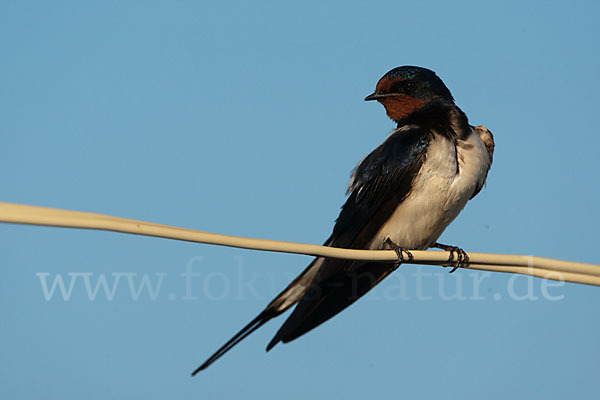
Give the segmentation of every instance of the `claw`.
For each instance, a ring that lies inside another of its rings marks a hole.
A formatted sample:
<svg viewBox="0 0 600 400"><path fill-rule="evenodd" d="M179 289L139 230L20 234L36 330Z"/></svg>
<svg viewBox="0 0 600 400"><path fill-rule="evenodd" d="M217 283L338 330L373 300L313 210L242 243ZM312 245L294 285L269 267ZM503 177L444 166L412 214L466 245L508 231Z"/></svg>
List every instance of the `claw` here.
<svg viewBox="0 0 600 400"><path fill-rule="evenodd" d="M396 252L398 259L394 264L394 268L398 268L401 264L405 262L405 258L403 253L405 253L408 260L408 262L410 262L414 260L414 258L411 252L404 248L399 246L396 244L388 237L384 242L384 244L388 246Z"/></svg>
<svg viewBox="0 0 600 400"><path fill-rule="evenodd" d="M446 251L449 251L450 253L448 261L453 268L450 272L451 273L455 272L458 268L464 268L469 263L469 259L467 253L462 249L456 246L447 245L441 244L436 242L433 247L439 248ZM456 261L454 259L456 253Z"/></svg>

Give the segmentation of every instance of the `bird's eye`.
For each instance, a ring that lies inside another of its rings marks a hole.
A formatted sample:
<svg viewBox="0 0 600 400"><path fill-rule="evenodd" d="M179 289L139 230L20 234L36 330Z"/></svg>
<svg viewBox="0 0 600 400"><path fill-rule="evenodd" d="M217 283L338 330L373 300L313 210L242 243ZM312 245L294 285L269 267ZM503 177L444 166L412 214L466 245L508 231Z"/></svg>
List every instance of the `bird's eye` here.
<svg viewBox="0 0 600 400"><path fill-rule="evenodd" d="M413 81L406 82L405 87L405 88L407 91L411 91L415 89L417 87L417 83L414 81Z"/></svg>
<svg viewBox="0 0 600 400"><path fill-rule="evenodd" d="M400 93L409 93L415 90L417 86L417 82L413 81L402 81L394 83L390 89L391 92Z"/></svg>

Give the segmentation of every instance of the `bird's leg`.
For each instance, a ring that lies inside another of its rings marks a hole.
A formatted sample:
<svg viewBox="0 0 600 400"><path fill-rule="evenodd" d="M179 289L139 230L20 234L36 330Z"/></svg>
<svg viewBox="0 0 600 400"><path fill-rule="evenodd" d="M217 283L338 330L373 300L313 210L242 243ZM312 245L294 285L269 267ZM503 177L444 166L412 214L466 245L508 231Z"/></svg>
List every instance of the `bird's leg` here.
<svg viewBox="0 0 600 400"><path fill-rule="evenodd" d="M388 246L393 250L396 252L398 259L394 264L395 269L399 267L403 262L404 264L405 258L403 252L407 255L408 262L411 262L414 258L411 252L404 248L399 246L395 244L389 237L385 239L384 244Z"/></svg>
<svg viewBox="0 0 600 400"><path fill-rule="evenodd" d="M436 242L432 247L438 248L450 252L450 254L448 262L452 263L453 269L449 272L452 273L459 268L464 267L469 263L469 259L467 253L462 249L456 246L446 245ZM456 254L456 260L454 260L454 254Z"/></svg>

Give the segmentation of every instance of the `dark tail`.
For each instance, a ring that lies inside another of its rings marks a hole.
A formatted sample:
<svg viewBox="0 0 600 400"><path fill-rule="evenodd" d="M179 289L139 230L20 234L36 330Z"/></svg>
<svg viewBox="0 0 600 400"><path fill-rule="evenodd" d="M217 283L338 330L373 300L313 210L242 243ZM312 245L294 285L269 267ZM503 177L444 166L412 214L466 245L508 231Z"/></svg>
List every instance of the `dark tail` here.
<svg viewBox="0 0 600 400"><path fill-rule="evenodd" d="M309 285L321 263L319 259L315 259L309 266L276 297L258 316L251 321L234 336L220 348L208 359L192 373L192 376L205 369L253 332L259 328L271 319L279 315L297 303L302 296Z"/></svg>
<svg viewBox="0 0 600 400"><path fill-rule="evenodd" d="M243 328L234 336L220 348L200 366L192 373L192 376L205 369L221 357L241 341L276 315L268 309L262 312L254 319Z"/></svg>

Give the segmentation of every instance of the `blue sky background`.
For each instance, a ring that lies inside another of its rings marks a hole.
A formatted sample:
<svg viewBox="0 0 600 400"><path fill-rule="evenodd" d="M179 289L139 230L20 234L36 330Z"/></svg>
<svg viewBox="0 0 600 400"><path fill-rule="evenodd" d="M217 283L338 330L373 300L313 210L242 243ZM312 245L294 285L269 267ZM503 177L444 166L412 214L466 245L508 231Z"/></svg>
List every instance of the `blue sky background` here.
<svg viewBox="0 0 600 400"><path fill-rule="evenodd" d="M600 7L598 2L434 2L318 2L70 1L1 1L0 6L0 174L3 201L96 212L228 234L321 244L331 232L353 166L394 129L380 105L362 101L382 75L393 67L409 64L430 67L442 77L473 124L485 124L496 134L496 155L487 186L441 237L470 251L538 255L600 264L597 248L600 195L597 157L600 145L598 122ZM191 379L190 372L257 313L310 261L310 257L255 252L104 232L4 225L0 227L0 396L4 398L91 399L120 398L366 398L490 398L597 399L600 394L599 288L572 284L544 288L540 279L459 271L451 275L441 268L404 266L361 301L303 338L265 353L264 348L284 318L269 323L204 373ZM111 301L101 289L92 301L85 290L85 275L93 288L102 275L111 285L121 276ZM47 301L41 281L51 285L57 276L74 284L67 301L57 288ZM145 273L154 288L163 279L154 301L145 287L134 300ZM195 274L188 294L183 274L188 266Z"/></svg>

